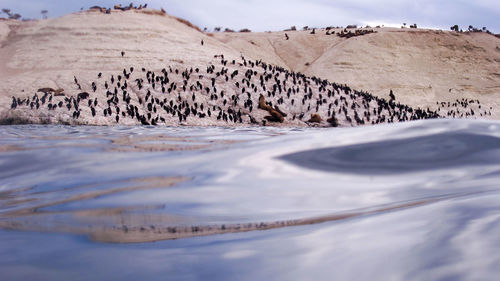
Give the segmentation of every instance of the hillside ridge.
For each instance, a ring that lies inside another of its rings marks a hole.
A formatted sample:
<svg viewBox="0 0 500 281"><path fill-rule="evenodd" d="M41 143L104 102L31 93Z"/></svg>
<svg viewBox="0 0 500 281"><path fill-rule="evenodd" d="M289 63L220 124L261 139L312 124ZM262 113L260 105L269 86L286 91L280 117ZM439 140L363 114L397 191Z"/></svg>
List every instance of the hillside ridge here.
<svg viewBox="0 0 500 281"><path fill-rule="evenodd" d="M82 112L82 117L78 122L69 114L56 114L48 108L38 112L25 112L22 106L12 108L12 96L17 102L33 96L39 89L48 88L54 90L63 89L66 96L76 97L79 93L86 92L103 101L108 89L100 87L93 91L97 73L108 79L127 69L146 69L154 74L169 67L181 72L191 69L208 69L221 63L213 56L224 55L228 61L238 60L231 68L240 72L240 76L250 70L243 61L259 62L314 79L319 78L337 85L345 85L359 93L370 93L385 100L435 112L443 111L443 104L452 106L439 114L443 117L465 117L498 118L497 98L500 93L500 41L497 37L485 34L462 34L441 31L413 29L402 30L391 28L361 29L315 29L314 34L310 31L293 31L254 33L203 33L188 21L149 9L118 11L107 14L96 11L85 11L59 18L32 22L0 21L0 74L7 79L0 80L0 118L7 120L23 120L27 122L57 122L107 125L117 123L106 119L96 121L91 118L91 112ZM323 114L320 126L328 126L328 110L312 110L285 103L288 112L294 112L297 118L303 112L305 121L285 120L286 124L294 126L311 125L306 122L316 112ZM237 96L244 94L238 86L221 84L218 88ZM251 102L258 105L260 93L266 96L268 87L257 88ZM313 94L309 100L318 102L322 93L321 87L312 86ZM192 120L189 125L224 125L216 120L202 122ZM267 96L267 101L275 106L282 96ZM360 125L368 122L345 122L343 116L338 125ZM261 82L252 77L248 81L256 87ZM263 113L255 117L260 125L265 118ZM348 33L359 32L360 36L344 37ZM201 84L209 82L204 76L198 80ZM180 76L175 83L182 85L184 77ZM136 124L140 120L128 123L120 120L119 124ZM375 31L363 35L362 30ZM78 76L78 85L72 82ZM172 121L169 125L183 124ZM354 121L354 111L349 118ZM476 108L464 108L476 104ZM260 75L268 75L265 70ZM132 88L125 91L137 91Z"/></svg>

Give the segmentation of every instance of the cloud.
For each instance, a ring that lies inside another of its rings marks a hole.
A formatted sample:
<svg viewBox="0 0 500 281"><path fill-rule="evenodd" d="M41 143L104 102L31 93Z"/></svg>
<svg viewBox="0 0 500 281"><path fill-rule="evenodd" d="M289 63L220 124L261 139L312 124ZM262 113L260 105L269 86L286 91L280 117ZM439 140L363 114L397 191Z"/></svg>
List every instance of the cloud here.
<svg viewBox="0 0 500 281"><path fill-rule="evenodd" d="M219 26L235 29L248 28L255 31L280 30L294 25L300 27L305 25L323 27L333 25L361 24L366 22L400 24L404 22L409 23L416 23L421 26L437 27L447 29L452 25L457 24L464 28L473 25L478 27L487 26L491 31L500 32L500 1L492 0L467 1L463 0L445 0L441 1L427 0L414 1L410 0L337 0L333 1L329 0L231 0L205 1L201 0L145 0L134 4L148 3L150 7L158 9L162 7L170 14L187 19L203 28ZM2 8L7 8L28 18L41 18L41 9L47 9L51 17L62 15L95 5L111 7L120 1L56 0L2 0Z"/></svg>
<svg viewBox="0 0 500 281"><path fill-rule="evenodd" d="M209 2L197 0L177 0L163 1L157 0L153 3L158 6L163 4L168 12L178 16L184 17L201 26L213 27L218 26L229 27L235 29L246 27L256 31L277 30L294 25L299 27L304 25L315 26L343 25L368 22L393 23L417 23L421 26L433 27L447 29L456 23L465 28L470 24L477 26L486 26L495 31L500 31L500 23L497 19L500 15L500 2L487 0L474 1L454 0L435 1L431 0L414 1L410 0L397 1L391 0L340 0L335 1L323 0L304 1L296 0L281 0L269 1L263 0L233 1L225 0L214 2Z"/></svg>

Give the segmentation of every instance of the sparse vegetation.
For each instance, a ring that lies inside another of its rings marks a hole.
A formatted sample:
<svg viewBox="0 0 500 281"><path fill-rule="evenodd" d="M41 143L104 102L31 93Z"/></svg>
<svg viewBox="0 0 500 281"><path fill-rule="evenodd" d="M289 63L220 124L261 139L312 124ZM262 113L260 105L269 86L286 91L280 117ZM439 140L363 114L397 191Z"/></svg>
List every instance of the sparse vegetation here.
<svg viewBox="0 0 500 281"><path fill-rule="evenodd" d="M475 27L471 25L470 24L466 32L471 32L475 33L478 32L483 32L488 34L492 34L486 27L478 28ZM458 25L454 25L450 27L450 30L456 32L463 32L463 30L461 28L459 31L459 27Z"/></svg>
<svg viewBox="0 0 500 281"><path fill-rule="evenodd" d="M250 32L252 31L246 28L243 29L242 28L239 32L245 33L246 32Z"/></svg>
<svg viewBox="0 0 500 281"><path fill-rule="evenodd" d="M17 14L12 14L14 15L10 16L10 19L14 19L17 20L21 19L22 16L21 15L16 13Z"/></svg>
<svg viewBox="0 0 500 281"><path fill-rule="evenodd" d="M2 12L7 15L7 16L9 19L13 19L17 20L21 19L22 16L20 14L16 13L12 13L10 9L4 9L6 8L2 9Z"/></svg>
<svg viewBox="0 0 500 281"><path fill-rule="evenodd" d="M372 33L376 33L377 32L371 29L369 30L355 30L355 32L349 31L346 29L343 30L336 35L342 38L349 38L359 36L361 36Z"/></svg>
<svg viewBox="0 0 500 281"><path fill-rule="evenodd" d="M149 15L164 16L166 16L166 12L165 14L164 12L160 10L161 11L157 10L150 9L148 10L142 10L141 13ZM110 10L109 11L108 9L109 13L111 13ZM105 13L108 14L108 12Z"/></svg>

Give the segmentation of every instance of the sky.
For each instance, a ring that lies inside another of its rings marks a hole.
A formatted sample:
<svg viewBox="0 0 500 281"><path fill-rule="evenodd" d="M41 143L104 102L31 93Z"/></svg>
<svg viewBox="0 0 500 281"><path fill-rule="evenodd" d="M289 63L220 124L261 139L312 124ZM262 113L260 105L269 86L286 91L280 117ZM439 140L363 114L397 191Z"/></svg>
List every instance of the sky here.
<svg viewBox="0 0 500 281"><path fill-rule="evenodd" d="M202 28L207 27L210 31L215 27L230 28L236 30L247 28L253 31L274 31L281 30L294 26L300 29L304 26L317 27L356 25L380 25L400 27L404 22L409 25L415 23L420 27L438 28L447 30L453 25L458 24L464 31L470 25L480 28L485 27L495 33L500 33L500 0L442 0L438 1L430 0L283 0L215 0L211 1L195 0L147 0L143 2L132 2L136 5L148 3L148 7L157 8L163 7L169 14L186 19ZM57 17L96 5L110 7L119 3L127 5L131 2L123 2L104 0L0 0L0 8L9 8L14 13L19 13L25 18L41 18L41 10L48 10L48 17Z"/></svg>

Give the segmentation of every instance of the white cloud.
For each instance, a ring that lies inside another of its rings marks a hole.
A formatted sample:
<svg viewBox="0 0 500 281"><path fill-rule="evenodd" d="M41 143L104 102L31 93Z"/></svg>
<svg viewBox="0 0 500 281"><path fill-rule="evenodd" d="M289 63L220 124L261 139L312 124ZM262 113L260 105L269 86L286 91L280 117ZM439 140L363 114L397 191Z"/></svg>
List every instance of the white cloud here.
<svg viewBox="0 0 500 281"><path fill-rule="evenodd" d="M144 2L133 2L137 5L148 2L150 7L158 8L162 7L166 9L168 13L185 18L202 27L210 27L221 26L235 29L248 28L257 31L278 30L295 25L299 27L306 25L313 26L320 26L358 24L370 22L390 23L399 25L404 22L409 23L416 23L420 26L430 26L446 28L457 23L464 28L471 24L478 27L486 26L493 31L500 32L500 0L480 0L476 1L454 0L435 1L431 0L422 0L418 1L410 0L312 0L308 1L302 0L222 0L214 1L192 0L144 0ZM58 16L96 5L110 7L120 1L103 0L99 1L81 0L2 0L1 8L8 8L28 18L41 18L40 11L46 8L49 12L49 16Z"/></svg>

